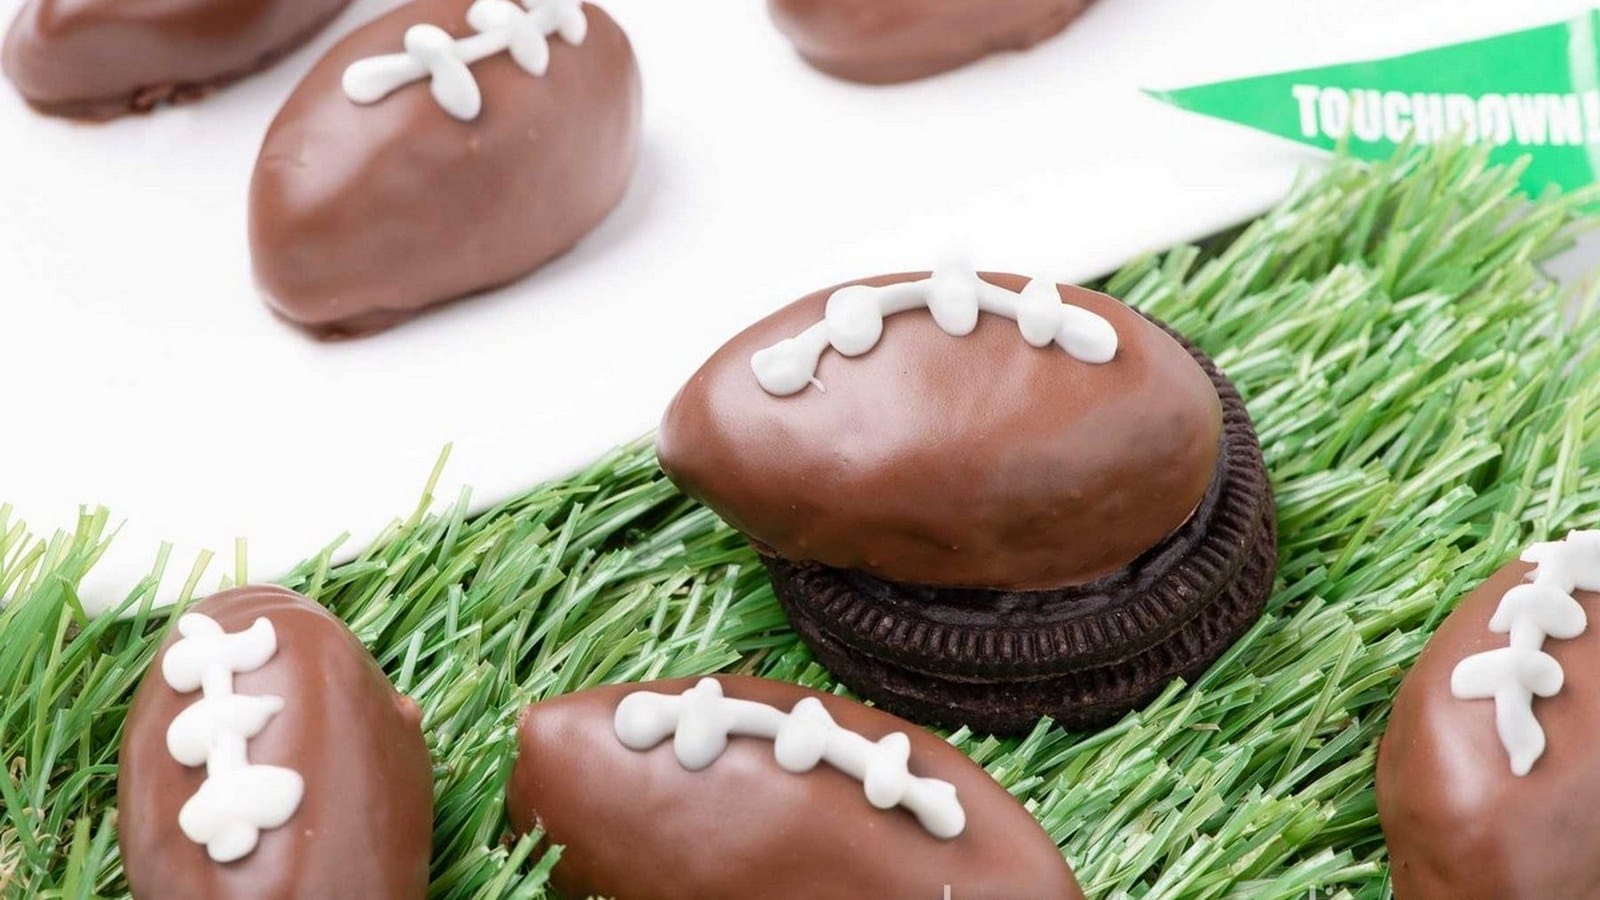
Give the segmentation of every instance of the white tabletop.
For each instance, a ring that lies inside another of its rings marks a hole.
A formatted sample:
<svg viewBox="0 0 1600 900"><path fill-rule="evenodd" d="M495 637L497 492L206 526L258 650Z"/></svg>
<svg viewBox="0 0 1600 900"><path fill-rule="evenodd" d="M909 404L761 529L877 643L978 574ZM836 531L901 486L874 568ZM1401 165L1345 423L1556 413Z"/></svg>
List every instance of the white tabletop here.
<svg viewBox="0 0 1600 900"><path fill-rule="evenodd" d="M218 552L204 586L233 571L234 539L248 538L250 575L269 579L347 530L354 550L397 514L410 510L442 446L454 442L441 496L471 484L479 507L559 474L652 427L673 391L721 341L766 312L809 290L853 276L927 266L957 250L982 267L1078 280L1102 274L1136 253L1206 234L1265 208L1315 155L1288 143L1168 108L1137 91L1396 52L1558 19L1588 6L1580 1L1356 0L1102 0L1065 34L1035 49L905 87L868 89L831 80L803 66L771 26L759 0L720 0L713 10L654 0L605 1L634 39L646 82L647 117L643 161L624 206L574 252L517 285L357 343L319 344L277 322L259 302L251 281L244 225L247 183L262 131L299 76L333 40L394 3L359 0L323 37L272 70L197 105L96 127L35 117L8 89L0 93L0 367L6 386L0 437L0 493L37 532L72 526L79 504L106 504L124 529L87 590L92 604L118 599L148 570L161 541L176 547L166 584L174 589L201 547Z"/></svg>

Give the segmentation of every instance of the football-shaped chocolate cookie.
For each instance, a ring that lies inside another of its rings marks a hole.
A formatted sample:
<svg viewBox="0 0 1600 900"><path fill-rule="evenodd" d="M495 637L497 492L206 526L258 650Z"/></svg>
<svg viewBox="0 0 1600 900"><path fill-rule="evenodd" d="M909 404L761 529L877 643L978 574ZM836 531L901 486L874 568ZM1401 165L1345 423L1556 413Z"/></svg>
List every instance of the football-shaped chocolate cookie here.
<svg viewBox="0 0 1600 900"><path fill-rule="evenodd" d="M129 888L136 900L311 900L406 900L427 894L432 820L432 772L416 705L394 690L372 658L344 625L318 604L283 588L260 586L231 590L209 597L183 614L134 696L119 753L118 838Z"/></svg>
<svg viewBox="0 0 1600 900"><path fill-rule="evenodd" d="M1074 900L1083 896L1059 850L1030 813L968 757L935 736L889 714L787 683L736 675L605 687L543 701L526 709L519 725L519 755L508 788L508 815L519 834L540 826L550 842L564 847L552 880L564 897L606 896L627 900L845 900L849 898L961 898L965 900Z"/></svg>
<svg viewBox="0 0 1600 900"><path fill-rule="evenodd" d="M632 176L640 138L641 86L632 46L618 25L599 7L565 0L414 0L349 35L316 64L281 109L261 147L250 191L249 227L254 269L272 307L288 319L325 336L358 334L386 327L428 306L514 281L572 247L618 204Z"/></svg>
<svg viewBox="0 0 1600 900"><path fill-rule="evenodd" d="M996 52L1027 49L1059 32L1086 8L1090 0L768 0L773 19L804 59L820 70L845 79L869 83L901 82L944 72Z"/></svg>
<svg viewBox="0 0 1600 900"><path fill-rule="evenodd" d="M144 112L163 102L194 99L223 84L262 69L312 36L345 7L349 0L27 0L7 35L2 58L4 70L27 101L43 113L100 120L131 112Z"/></svg>
<svg viewBox="0 0 1600 900"><path fill-rule="evenodd" d="M747 536L760 554L791 623L822 664L860 695L913 720L1023 733L1046 715L1071 728L1100 726L1157 696L1174 679L1198 676L1257 620L1271 590L1277 559L1273 497L1258 440L1241 395L1207 355L1177 334L1107 295L1045 279L946 266L937 271L878 276L829 287L789 304L727 341L686 384L666 411L656 440L660 465L675 484Z"/></svg>
<svg viewBox="0 0 1600 900"><path fill-rule="evenodd" d="M663 469L684 491L714 509L766 552L789 560L859 570L896 582L949 587L1051 589L1093 581L1122 569L1190 519L1215 478L1224 417L1217 391L1188 351L1162 329L1111 297L1078 287L1006 274L953 270L877 276L816 291L766 317L723 345L676 396L663 419L657 446ZM973 304L968 330L952 336L936 313L915 308L874 318L880 339L860 353L800 346L823 323L843 322L857 301L880 302L892 291L933 293L973 284L973 295L997 290L1044 301L1105 333L1115 358L1083 360L1056 346L1032 346L1014 321ZM788 348L802 349L799 389L775 394L755 367L770 365Z"/></svg>
<svg viewBox="0 0 1600 900"><path fill-rule="evenodd" d="M1600 733L1600 629L1588 624L1589 615L1600 608L1600 532L1575 532L1564 540L1537 544L1470 594L1441 625L1400 687L1377 757L1377 799L1396 900L1592 900L1600 896L1600 772L1595 739Z"/></svg>

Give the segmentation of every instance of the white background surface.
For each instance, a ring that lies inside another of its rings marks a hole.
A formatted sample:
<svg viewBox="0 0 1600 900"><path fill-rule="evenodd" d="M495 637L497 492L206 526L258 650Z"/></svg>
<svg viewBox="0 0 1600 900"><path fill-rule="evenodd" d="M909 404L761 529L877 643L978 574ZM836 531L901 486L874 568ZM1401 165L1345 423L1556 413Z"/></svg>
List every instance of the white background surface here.
<svg viewBox="0 0 1600 900"><path fill-rule="evenodd" d="M642 165L624 206L574 252L519 284L357 343L317 344L270 317L252 288L245 232L245 194L260 135L303 71L337 38L396 3L358 0L323 36L273 69L199 104L96 127L35 117L9 89L0 89L0 365L5 387L0 427L0 494L37 533L71 526L80 504L105 504L125 527L90 587L90 601L116 600L148 570L161 541L176 546L166 585L175 590L200 547L218 551L203 587L232 572L234 538L248 538L251 577L269 579L347 530L354 550L397 514L410 510L443 444L455 442L440 496L472 484L479 507L565 471L651 428L674 390L721 341L773 308L817 287L860 275L928 266L956 248L982 267L1084 280L1139 252L1208 233L1268 206L1315 155L1291 144L1162 106L1137 91L1400 52L1562 18L1588 6L1578 0L1295 0L1102 0L1065 34L1036 48L905 87L867 88L830 80L802 65L771 26L760 0L602 0L633 38L645 77L647 120ZM0 0L0 14L9 20L19 0Z"/></svg>

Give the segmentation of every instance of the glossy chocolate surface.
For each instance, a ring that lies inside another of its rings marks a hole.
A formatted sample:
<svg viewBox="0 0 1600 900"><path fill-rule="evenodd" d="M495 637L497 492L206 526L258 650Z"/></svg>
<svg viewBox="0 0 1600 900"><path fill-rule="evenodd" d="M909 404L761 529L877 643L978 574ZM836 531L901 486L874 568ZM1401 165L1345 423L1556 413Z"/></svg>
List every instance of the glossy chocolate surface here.
<svg viewBox="0 0 1600 900"><path fill-rule="evenodd" d="M1547 748L1526 776L1515 776L1496 731L1494 701L1455 699L1449 686L1455 665L1472 653L1507 646L1507 636L1489 631L1489 622L1506 591L1523 581L1533 565L1518 561L1506 566L1463 600L1457 610L1443 622L1400 687L1377 758L1377 808L1389 850L1396 900L1592 900L1600 897L1600 762L1595 739L1600 733L1600 630L1594 621L1600 594L1579 591L1572 594L1591 615L1588 630L1572 640L1547 640L1542 648L1565 668L1565 683L1555 697L1535 699L1533 708L1547 738Z"/></svg>
<svg viewBox="0 0 1600 900"><path fill-rule="evenodd" d="M212 618L230 633L245 630L260 616L270 620L277 634L277 652L261 668L233 676L237 693L280 696L285 705L247 745L250 762L292 768L304 779L304 795L293 817L282 827L262 831L254 851L236 862L219 864L178 828L178 811L205 779L204 767L184 767L169 754L165 733L176 715L199 699L200 693L178 694L161 675L161 660L178 635L168 639L138 688L127 718L119 759L118 838L129 886L137 900L334 900L410 900L427 894L432 822L432 771L416 705L396 692L366 650L339 621L319 605L283 588L260 586L221 592L190 608Z"/></svg>
<svg viewBox="0 0 1600 900"><path fill-rule="evenodd" d="M787 683L739 676L718 676L727 696L760 701L789 711L802 697L818 696L837 723L874 740L897 730L911 738L911 773L951 781L968 818L963 833L950 841L934 838L904 809L878 810L867 803L861 782L825 765L804 774L788 774L774 761L772 741L733 736L722 756L698 773L682 768L669 741L643 752L628 749L614 736L613 716L620 699L637 689L679 694L697 679L606 687L551 699L528 708L520 722L518 759L508 789L508 813L519 834L537 823L565 850L552 878L564 897L596 895L638 900L855 900L859 898L943 897L945 885L962 900L1081 900L1081 893L1059 850L1030 813L969 758L937 737L889 714Z"/></svg>
<svg viewBox="0 0 1600 900"><path fill-rule="evenodd" d="M292 321L328 336L360 334L395 324L428 306L515 281L572 247L618 204L632 176L640 140L641 85L631 45L617 24L600 8L585 4L589 31L580 46L552 36L548 72L537 77L520 67L508 53L498 53L469 67L482 93L482 112L470 122L453 118L435 101L424 78L370 105L355 105L340 88L344 69L358 59L400 52L407 28L433 23L458 38L473 33L465 18L471 0L414 0L358 30L336 45L309 73L274 120L260 152L251 186L249 225L255 274L275 311Z"/></svg>
<svg viewBox="0 0 1600 900"><path fill-rule="evenodd" d="M778 398L762 391L750 368L751 354L820 321L831 288L807 296L747 329L718 350L671 403L657 439L661 466L679 487L712 508L766 552L790 560L858 570L886 580L926 585L1039 590L1081 584L1119 570L1182 525L1203 497L1216 472L1222 419L1220 398L1203 370L1179 343L1119 301L1085 289L1061 285L1062 299L1107 317L1119 335L1120 347L1114 360L1101 366L1077 361L1056 347L1035 348L1025 343L1013 321L984 313L970 336L950 337L923 311L888 317L880 344L859 358L826 352L817 373L826 388ZM989 274L984 279L1015 291L1026 283L1020 276ZM877 277L862 283L881 285L923 277L920 273Z"/></svg>
<svg viewBox="0 0 1600 900"><path fill-rule="evenodd" d="M99 119L148 109L164 101L194 99L218 85L259 70L307 40L345 7L349 0L27 0L6 37L1 59L5 72L28 102L44 113Z"/></svg>
<svg viewBox="0 0 1600 900"><path fill-rule="evenodd" d="M996 52L1027 49L1059 32L1086 8L1090 0L769 0L769 8L776 25L795 45L801 56L820 70L845 79L869 83L890 83L911 80L953 69Z"/></svg>

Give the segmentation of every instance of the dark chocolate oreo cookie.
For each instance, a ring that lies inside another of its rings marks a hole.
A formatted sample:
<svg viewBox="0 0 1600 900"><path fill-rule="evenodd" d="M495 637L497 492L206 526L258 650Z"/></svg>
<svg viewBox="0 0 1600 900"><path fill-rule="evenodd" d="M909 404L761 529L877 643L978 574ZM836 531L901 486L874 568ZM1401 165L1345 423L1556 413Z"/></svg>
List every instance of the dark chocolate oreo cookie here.
<svg viewBox="0 0 1600 900"><path fill-rule="evenodd" d="M1200 505L1181 528L1121 571L1084 585L1039 592L919 586L882 580L865 573L763 556L777 595L797 631L822 663L853 690L902 715L1001 732L1024 730L1045 714L1069 728L1095 727L1151 700L1174 678L1193 679L1256 621L1269 595L1276 566L1276 520L1271 489L1252 422L1238 391L1201 350L1165 328L1191 353L1214 384L1223 406L1223 433L1217 471Z"/></svg>

